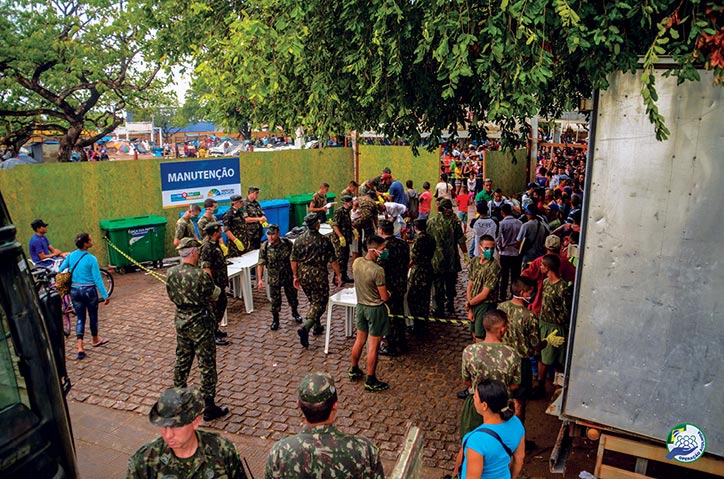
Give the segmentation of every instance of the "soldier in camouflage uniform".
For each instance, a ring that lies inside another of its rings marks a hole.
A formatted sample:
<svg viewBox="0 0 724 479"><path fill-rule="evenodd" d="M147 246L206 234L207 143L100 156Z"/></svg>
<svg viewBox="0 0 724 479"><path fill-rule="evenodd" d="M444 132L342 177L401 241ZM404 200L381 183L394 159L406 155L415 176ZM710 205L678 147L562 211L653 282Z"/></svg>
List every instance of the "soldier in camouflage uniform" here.
<svg viewBox="0 0 724 479"><path fill-rule="evenodd" d="M377 196L376 191L372 190L358 198L358 211L359 215L353 226L360 229L363 236L359 239L360 243L360 257L366 252L366 239L374 235L378 219L378 207L376 201Z"/></svg>
<svg viewBox="0 0 724 479"><path fill-rule="evenodd" d="M326 195L329 189L329 183L322 183L319 189L313 196L307 210L310 213L315 213L317 216L320 223L326 222L327 218L327 210L326 206L327 202L327 197Z"/></svg>
<svg viewBox="0 0 724 479"><path fill-rule="evenodd" d="M554 254L548 254L543 257L540 267L541 273L547 276L543 282L542 295L543 299L539 321L540 337L546 337L552 332L556 331L565 338L568 336L572 295L570 286L559 274L561 263L559 256ZM541 360L538 366L538 384L544 386L548 366L553 366L559 372L565 364L566 347L564 343L555 348L551 343L541 351Z"/></svg>
<svg viewBox="0 0 724 479"><path fill-rule="evenodd" d="M346 195L340 198L342 205L335 210L332 225L334 233L333 242L335 252L342 276L343 283L351 283L354 281L349 278L347 273L350 250L350 245L353 240L353 234L351 218L350 214L353 200L352 196Z"/></svg>
<svg viewBox="0 0 724 479"><path fill-rule="evenodd" d="M427 219L416 219L414 222L415 238L411 251L410 273L409 277L407 302L411 316L425 318L429 317L429 310L433 277L432 259L436 248L435 240L427 232ZM414 329L417 334L423 333L427 326L426 322L421 320L415 320Z"/></svg>
<svg viewBox="0 0 724 479"><path fill-rule="evenodd" d="M231 203L231 207L225 213L223 217L223 222L228 240L229 257L237 257L242 255L245 250L249 248L249 242L246 236L246 226L244 206L242 197L239 195L233 195L230 197Z"/></svg>
<svg viewBox="0 0 724 479"><path fill-rule="evenodd" d="M244 205L244 218L246 229L246 237L249 244L249 250L259 249L261 245L261 239L263 235L263 225L268 221L263 212L262 208L258 201L259 193L260 189L256 186L250 186L248 190L248 195Z"/></svg>
<svg viewBox="0 0 724 479"><path fill-rule="evenodd" d="M197 239L193 221L200 214L201 210L200 206L196 204L193 204L189 206L187 210L177 221L175 229L174 242L174 246L178 246L180 242L183 238L190 238Z"/></svg>
<svg viewBox="0 0 724 479"><path fill-rule="evenodd" d="M342 286L342 281L338 263L335 256L331 240L319 233L319 224L318 216L314 213L309 213L304 220L308 230L297 239L293 246L290 259L293 276L293 284L296 289L302 288L310 303L310 308L307 314L307 320L304 326L298 329L298 334L303 347L308 348L309 331L314 326L313 335L323 334L324 328L320 322L320 318L326 309L329 297L329 286L327 265L331 262L335 275L335 281L338 286Z"/></svg>
<svg viewBox="0 0 724 479"><path fill-rule="evenodd" d="M375 191L381 193L386 193L389 189L389 187L392 182L392 177L390 168L385 167L381 175L372 178L364 182L359 188L359 194L362 195L366 194L369 191Z"/></svg>
<svg viewBox="0 0 724 479"><path fill-rule="evenodd" d="M457 273L462 270L460 263L458 247L464 256L466 254L465 239L461 226L453 210L452 202L448 199L442 199L438 207L438 214L428 220L428 231L436 243L436 248L432 263L433 265L436 309L433 314L438 317L443 317L445 313L443 309L445 305L449 314L454 313L454 303L456 292Z"/></svg>
<svg viewBox="0 0 724 479"><path fill-rule="evenodd" d="M384 473L379 454L379 449L370 441L364 438L345 434L333 426L338 406L338 397L333 378L328 374L314 372L305 376L299 386L298 404L305 417L305 424L298 434L281 440L274 445L267 459L265 474L265 479L290 479L313 478L336 479L384 479Z"/></svg>
<svg viewBox="0 0 724 479"><path fill-rule="evenodd" d="M520 359L516 350L502 343L507 327L507 316L499 310L490 310L485 313L484 323L486 331L485 340L468 345L463 352L462 359L462 378L469 392L462 409L460 420L460 438L483 423L482 418L475 409L473 398L474 394L474 389L480 381L487 379L498 380L507 386L510 391L516 390L521 381Z"/></svg>
<svg viewBox="0 0 724 479"><path fill-rule="evenodd" d="M174 371L174 387L186 387L188 377L194 357L198 356L198 366L201 376L201 392L205 402L204 419L210 421L228 413L228 408L217 406L214 401L216 389L217 375L216 369L215 320L211 312L212 304L219 297L221 290L207 273L196 266L199 255L199 242L191 238L184 238L177 247L182 263L170 269L167 278L167 294L176 307L174 319L177 335L176 360Z"/></svg>
<svg viewBox="0 0 724 479"><path fill-rule="evenodd" d="M505 335L502 339L503 343L515 349L521 360L521 387L514 391L511 395L516 403L516 413L521 421L525 422L526 401L532 390L533 383L530 357L534 355L549 344L553 346L560 346L565 339L554 332L540 342L538 319L527 307L535 290L535 281L525 277L520 277L512 282L513 299L499 304L497 308L507 314L508 320L508 327Z"/></svg>
<svg viewBox="0 0 724 479"><path fill-rule="evenodd" d="M281 309L283 288L295 321L301 323L302 319L298 312L298 297L297 292L293 285L293 277L291 268L290 257L292 249L292 243L289 239L280 237L278 224L270 224L267 229L267 241L263 243L260 249L257 269L258 287L259 291L264 289L263 273L265 265L267 268L268 282L271 298L271 309L273 318L270 329L276 331L279 327L279 313Z"/></svg>
<svg viewBox="0 0 724 479"><path fill-rule="evenodd" d="M210 223L217 221L215 215L218 206L217 201L211 198L207 198L204 202L204 214L200 217L197 222L197 227L202 241L206 236L205 227Z"/></svg>
<svg viewBox="0 0 724 479"><path fill-rule="evenodd" d="M188 388L173 388L165 391L149 412L149 419L152 424L161 428L161 436L141 447L128 461L127 479L153 479L162 477L191 478L204 478L223 477L231 479L247 479L238 453L233 443L216 433L198 430L204 408L203 398L198 390L192 386Z"/></svg>
<svg viewBox="0 0 724 479"><path fill-rule="evenodd" d="M472 259L469 266L469 278L467 287L465 308L468 312L470 322L470 331L474 340L477 338L481 339L485 337L485 330L483 326L483 317L486 311L495 309L498 296L498 289L500 281L501 271L500 265L493 256L495 248L495 239L489 235L483 235L479 242L479 251L480 255Z"/></svg>
<svg viewBox="0 0 724 479"><path fill-rule="evenodd" d="M340 199L346 196L352 197L353 198L357 196L358 194L358 189L359 185L358 184L355 180L351 180L346 188L340 193L339 197Z"/></svg>
<svg viewBox="0 0 724 479"><path fill-rule="evenodd" d="M394 236L394 224L387 219L379 221L378 233L385 239L386 249L389 253L386 258L379 261L385 272L385 281L390 297L387 303L391 315L390 322L390 333L387 337L387 347L381 347L379 354L383 355L394 356L407 351L407 345L405 335L404 308L404 298L407 291L407 278L410 259L410 249L407 242Z"/></svg>
<svg viewBox="0 0 724 479"><path fill-rule="evenodd" d="M225 290L226 290L229 281L225 257L220 246L223 226L222 222L210 222L205 227L205 237L202 243L199 254L199 266L207 272L211 277L214 283L221 291L216 301L211 305L216 323L215 332L215 339L216 345L229 345L228 341L224 339L228 334L220 330L219 327L226 312L228 302Z"/></svg>

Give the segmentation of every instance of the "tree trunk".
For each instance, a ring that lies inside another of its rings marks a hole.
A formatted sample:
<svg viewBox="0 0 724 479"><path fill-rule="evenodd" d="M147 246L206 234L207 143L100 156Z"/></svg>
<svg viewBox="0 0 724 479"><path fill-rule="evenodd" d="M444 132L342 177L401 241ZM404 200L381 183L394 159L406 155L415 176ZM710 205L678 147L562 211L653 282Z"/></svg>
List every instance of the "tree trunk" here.
<svg viewBox="0 0 724 479"><path fill-rule="evenodd" d="M83 130L83 122L74 122L60 139L59 141L58 158L58 162L69 162L71 157L72 152L78 141Z"/></svg>

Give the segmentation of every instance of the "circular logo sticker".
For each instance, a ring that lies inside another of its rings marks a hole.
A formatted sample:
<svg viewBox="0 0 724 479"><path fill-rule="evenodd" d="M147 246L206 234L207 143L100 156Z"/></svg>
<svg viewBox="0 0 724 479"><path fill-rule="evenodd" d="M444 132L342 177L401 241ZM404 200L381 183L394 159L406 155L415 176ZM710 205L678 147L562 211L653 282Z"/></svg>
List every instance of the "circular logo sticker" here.
<svg viewBox="0 0 724 479"><path fill-rule="evenodd" d="M677 461L686 463L695 461L703 455L706 445L706 439L702 431L696 425L684 423L678 425L671 429L666 439L667 447L669 452L666 456L667 459L673 459Z"/></svg>

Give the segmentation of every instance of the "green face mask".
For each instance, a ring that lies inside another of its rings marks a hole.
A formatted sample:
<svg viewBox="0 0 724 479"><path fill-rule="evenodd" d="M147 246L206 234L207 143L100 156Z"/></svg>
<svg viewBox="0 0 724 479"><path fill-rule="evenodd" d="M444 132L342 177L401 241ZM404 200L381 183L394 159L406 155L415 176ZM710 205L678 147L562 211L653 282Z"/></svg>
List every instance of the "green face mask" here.
<svg viewBox="0 0 724 479"><path fill-rule="evenodd" d="M491 260L493 257L493 250L484 250L483 253L484 258L487 260Z"/></svg>
<svg viewBox="0 0 724 479"><path fill-rule="evenodd" d="M382 252L378 252L379 256L378 255L378 260L386 260L389 256L389 250L383 250Z"/></svg>

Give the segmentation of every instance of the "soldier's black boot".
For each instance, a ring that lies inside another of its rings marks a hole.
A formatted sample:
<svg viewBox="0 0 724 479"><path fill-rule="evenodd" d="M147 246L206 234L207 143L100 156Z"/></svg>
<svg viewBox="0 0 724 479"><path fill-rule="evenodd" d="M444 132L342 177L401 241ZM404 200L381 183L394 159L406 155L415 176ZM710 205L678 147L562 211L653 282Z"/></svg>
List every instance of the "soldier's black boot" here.
<svg viewBox="0 0 724 479"><path fill-rule="evenodd" d="M211 421L226 415L229 411L228 407L221 407L215 404L214 399L205 399L205 407L204 411L203 416L204 421Z"/></svg>
<svg viewBox="0 0 724 479"><path fill-rule="evenodd" d="M274 331L279 329L279 314L278 312L274 312L273 315L273 319L270 328L273 332Z"/></svg>
<svg viewBox="0 0 724 479"><path fill-rule="evenodd" d="M323 334L324 330L324 328L318 320L315 324L315 325L312 332L315 336Z"/></svg>
<svg viewBox="0 0 724 479"><path fill-rule="evenodd" d="M302 323L303 321L303 319L299 314L296 308L295 307L292 311L292 316L294 320L298 323Z"/></svg>
<svg viewBox="0 0 724 479"><path fill-rule="evenodd" d="M398 353L395 342L390 337L386 336L387 337L383 337L384 343L381 343L380 347L377 354L384 356L394 357L398 356Z"/></svg>
<svg viewBox="0 0 724 479"><path fill-rule="evenodd" d="M304 327L302 327L298 329L298 334L300 338L300 342L301 344L304 348L308 348L309 346L309 331Z"/></svg>

